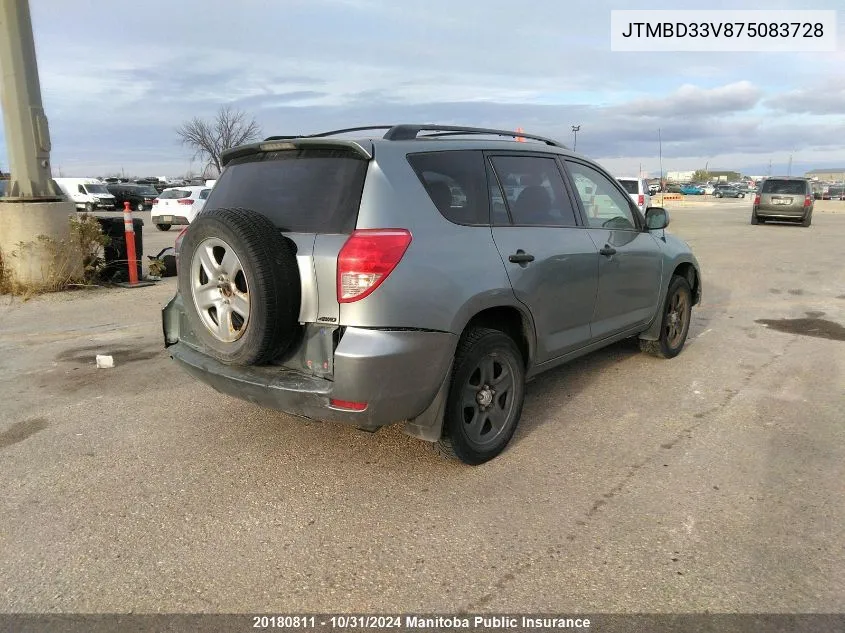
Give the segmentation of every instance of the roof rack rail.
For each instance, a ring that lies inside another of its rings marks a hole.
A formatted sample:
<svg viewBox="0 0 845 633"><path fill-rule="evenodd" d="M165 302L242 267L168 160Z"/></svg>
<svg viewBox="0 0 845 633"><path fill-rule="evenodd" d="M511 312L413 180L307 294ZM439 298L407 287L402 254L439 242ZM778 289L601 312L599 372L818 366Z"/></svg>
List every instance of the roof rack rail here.
<svg viewBox="0 0 845 633"><path fill-rule="evenodd" d="M340 134L361 131L388 129L396 127L395 125L375 125L369 126L354 127L306 135L294 135L272 136L266 138L265 141L278 140L285 140L301 138L319 138L332 136Z"/></svg>
<svg viewBox="0 0 845 633"><path fill-rule="evenodd" d="M431 134L426 134L421 137L457 136L471 134L505 136L515 138L527 138L545 143L551 146L568 149L564 144L549 138L519 131L459 126L428 124L402 124L391 127L383 137L388 140L410 140L419 138L419 132L435 132Z"/></svg>

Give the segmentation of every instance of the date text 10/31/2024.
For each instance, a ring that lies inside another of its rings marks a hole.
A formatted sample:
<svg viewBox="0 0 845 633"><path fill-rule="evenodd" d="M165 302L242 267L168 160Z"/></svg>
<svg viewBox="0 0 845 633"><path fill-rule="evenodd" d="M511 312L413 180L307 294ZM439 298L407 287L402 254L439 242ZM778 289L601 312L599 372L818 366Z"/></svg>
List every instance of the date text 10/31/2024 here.
<svg viewBox="0 0 845 633"><path fill-rule="evenodd" d="M323 628L338 629L389 629L393 628L416 629L552 629L556 628L575 629L589 629L591 624L590 619L583 618L539 616L535 617L523 616L423 616L409 615L403 616L363 615L301 616L252 616L254 629L319 629Z"/></svg>

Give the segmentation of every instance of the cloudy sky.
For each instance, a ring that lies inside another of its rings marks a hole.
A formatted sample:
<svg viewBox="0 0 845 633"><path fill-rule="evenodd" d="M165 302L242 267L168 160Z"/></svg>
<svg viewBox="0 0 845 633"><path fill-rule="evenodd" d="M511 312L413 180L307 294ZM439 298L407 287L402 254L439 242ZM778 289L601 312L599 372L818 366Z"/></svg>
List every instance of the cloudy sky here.
<svg viewBox="0 0 845 633"><path fill-rule="evenodd" d="M401 122L430 122L524 129L572 143L571 125L581 125L576 148L618 173L658 172L658 127L663 139L663 169L730 168L752 173L783 172L794 150L793 173L812 167L845 167L845 15L842 0L814 0L812 9L839 9L837 53L626 53L610 51L610 10L632 8L627 1L579 0L242 0L235 4L194 0L139 0L135 2L30 0L44 103L52 129L54 175L102 175L121 171L136 175L176 175L200 167L176 138L175 126L193 116L211 116L221 104L231 104L253 115L267 134L307 133L347 126ZM803 1L735 2L678 0L650 0L639 9L802 9ZM0 166L6 168L5 146L0 135Z"/></svg>

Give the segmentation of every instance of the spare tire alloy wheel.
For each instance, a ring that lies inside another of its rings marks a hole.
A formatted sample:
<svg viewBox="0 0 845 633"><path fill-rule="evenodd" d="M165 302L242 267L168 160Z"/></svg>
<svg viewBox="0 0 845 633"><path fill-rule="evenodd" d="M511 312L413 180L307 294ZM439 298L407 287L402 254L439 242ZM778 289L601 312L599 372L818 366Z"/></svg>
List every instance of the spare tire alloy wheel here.
<svg viewBox="0 0 845 633"><path fill-rule="evenodd" d="M248 324L250 312L250 296L249 287L242 263L232 247L220 238L209 238L200 243L194 252L191 261L191 285L192 299L203 324L217 340L226 343L234 342L242 336Z"/></svg>
<svg viewBox="0 0 845 633"><path fill-rule="evenodd" d="M185 234L180 249L180 257L185 263L178 271L179 293L182 297L188 326L209 355L226 364L237 365L257 365L269 362L287 350L301 331L299 320L301 289L295 246L267 217L247 209L217 208L201 213Z"/></svg>

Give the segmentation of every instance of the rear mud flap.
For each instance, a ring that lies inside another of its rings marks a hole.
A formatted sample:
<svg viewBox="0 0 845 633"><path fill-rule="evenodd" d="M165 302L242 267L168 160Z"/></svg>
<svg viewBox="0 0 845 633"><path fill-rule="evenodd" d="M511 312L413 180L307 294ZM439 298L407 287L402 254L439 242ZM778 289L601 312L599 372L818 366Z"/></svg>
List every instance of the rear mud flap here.
<svg viewBox="0 0 845 633"><path fill-rule="evenodd" d="M428 408L415 418L404 423L403 432L413 437L430 442L436 442L441 438L444 421L446 403L448 395L449 385L452 374L451 364L437 393Z"/></svg>

